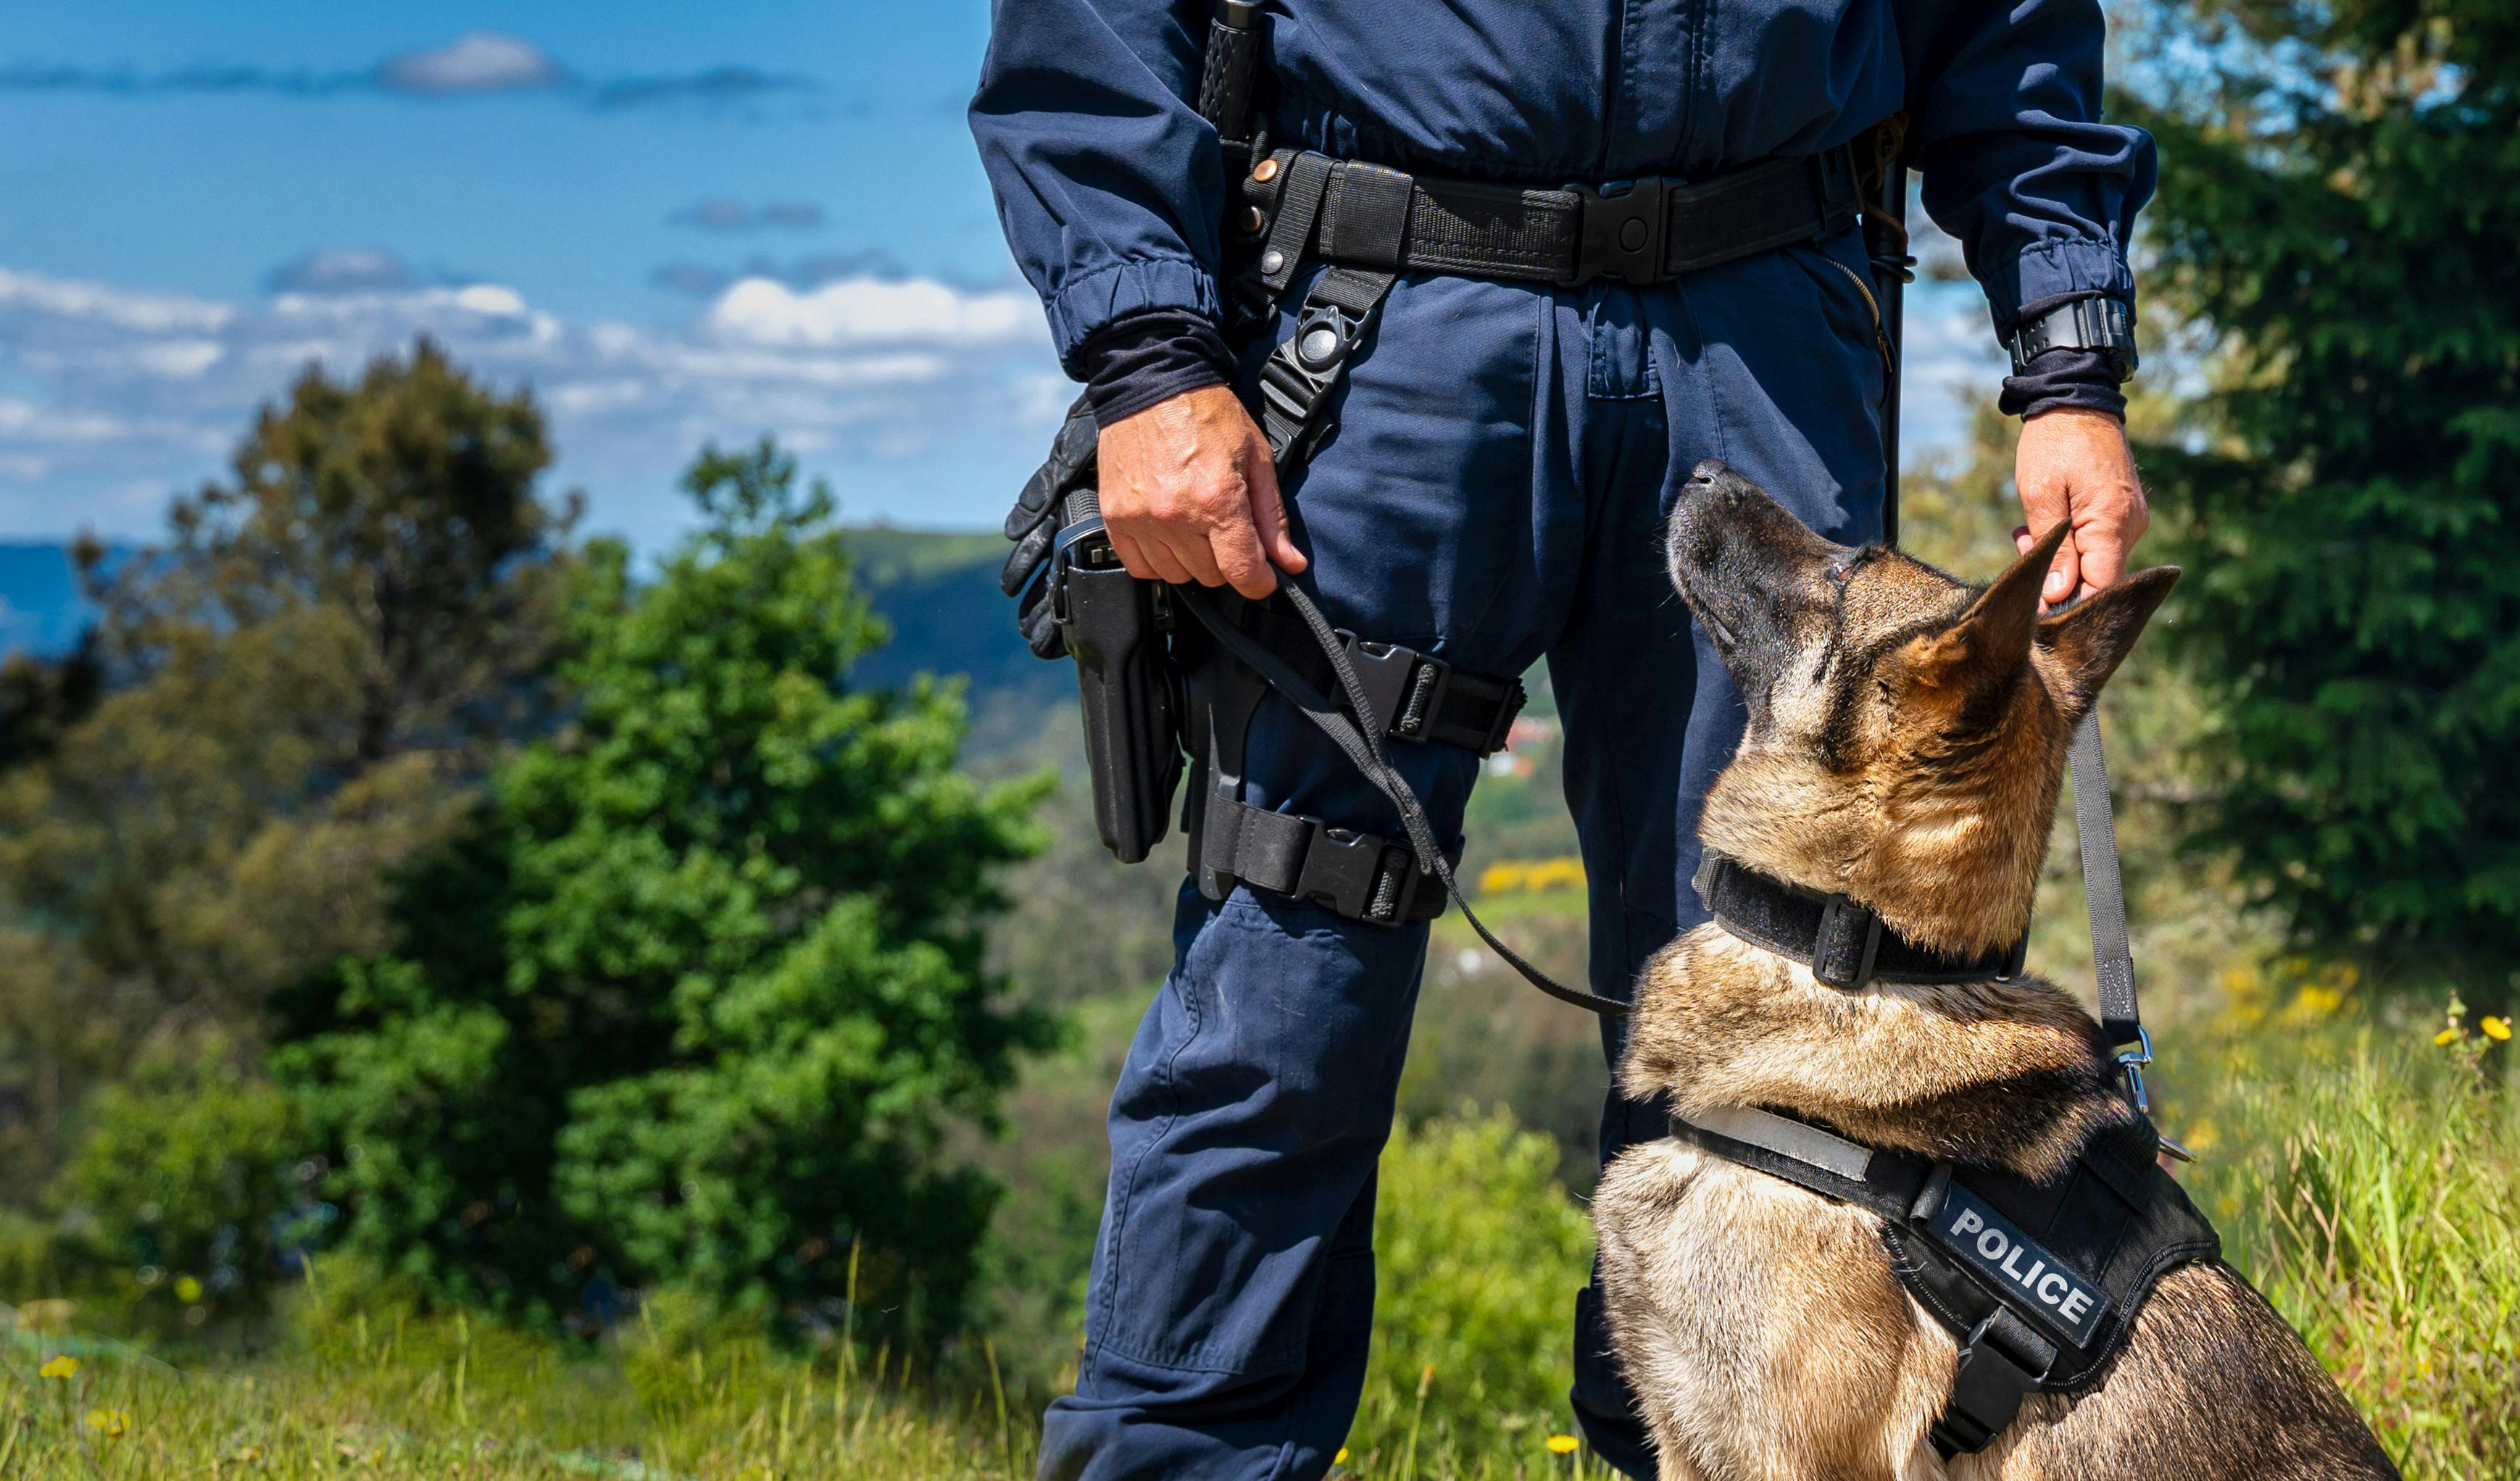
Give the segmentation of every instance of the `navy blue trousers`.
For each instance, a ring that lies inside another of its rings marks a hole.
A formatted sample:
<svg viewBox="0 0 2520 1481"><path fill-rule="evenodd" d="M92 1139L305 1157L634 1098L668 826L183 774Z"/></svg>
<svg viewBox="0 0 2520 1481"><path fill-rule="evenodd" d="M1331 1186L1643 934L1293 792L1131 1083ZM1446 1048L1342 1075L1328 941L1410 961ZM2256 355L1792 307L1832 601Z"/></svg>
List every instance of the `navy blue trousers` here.
<svg viewBox="0 0 2520 1481"><path fill-rule="evenodd" d="M1701 459L1724 459L1838 541L1877 537L1883 485L1878 421L1884 385L1863 250L1854 233L1696 273L1676 286L1552 290L1430 275L1397 284L1342 395L1337 430L1289 489L1309 587L1338 626L1429 651L1473 671L1512 675L1546 659L1565 728L1565 780L1588 875L1593 987L1624 998L1645 958L1704 916L1690 888L1699 799L1740 736L1741 704L1668 584L1661 532L1676 490ZM1389 1130L1428 937L1425 928L1373 926L1246 888L1215 903L1185 887L1176 922L1176 965L1134 1038L1109 1112L1111 1178L1093 1268L1078 1385L1046 1415L1040 1474L1055 1481L1322 1477L1343 1440L1362 1391L1374 1285L1372 1240L1376 1163ZM1300 715L1273 696L1253 719L1244 801L1401 835L1393 810ZM1625 1470L1650 1477L1651 1458L1588 1289L1575 1311L1576 1416L1597 1448ZM1440 834L1456 834L1479 763L1458 747L1394 745ZM1610 1096L1599 1131L1602 1161L1662 1130L1657 1114Z"/></svg>

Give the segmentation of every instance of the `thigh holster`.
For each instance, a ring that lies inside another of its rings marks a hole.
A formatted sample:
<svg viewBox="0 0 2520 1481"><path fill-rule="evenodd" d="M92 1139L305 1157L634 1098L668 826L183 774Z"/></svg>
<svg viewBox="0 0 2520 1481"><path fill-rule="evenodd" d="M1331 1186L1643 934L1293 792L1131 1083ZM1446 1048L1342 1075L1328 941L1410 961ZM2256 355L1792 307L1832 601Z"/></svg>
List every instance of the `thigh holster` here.
<svg viewBox="0 0 2520 1481"><path fill-rule="evenodd" d="M1408 843L1328 820L1252 806L1241 799L1250 722L1270 682L1191 624L1175 635L1188 683L1192 782L1185 807L1191 865L1206 897L1221 900L1238 882L1318 904L1347 919L1388 925L1429 920L1443 912L1447 897ZM1520 681L1468 673L1416 650L1340 633L1347 660L1362 680L1385 741L1459 745L1484 757L1502 748L1526 696ZM1227 597L1219 604L1234 626L1328 693L1337 693L1326 659L1302 631L1272 603Z"/></svg>

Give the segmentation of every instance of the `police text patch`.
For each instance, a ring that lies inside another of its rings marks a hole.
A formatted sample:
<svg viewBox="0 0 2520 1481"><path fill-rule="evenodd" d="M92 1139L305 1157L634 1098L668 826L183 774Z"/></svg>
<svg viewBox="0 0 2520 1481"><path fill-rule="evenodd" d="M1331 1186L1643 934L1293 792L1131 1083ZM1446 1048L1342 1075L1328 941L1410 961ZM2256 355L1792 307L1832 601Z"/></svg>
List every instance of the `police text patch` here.
<svg viewBox="0 0 2520 1481"><path fill-rule="evenodd" d="M2078 1347L2088 1346L2110 1306L2107 1296L1956 1181L1949 1185L1943 1203L1927 1223L1928 1231L1940 1245L1969 1265L1981 1278L2009 1298L2008 1304Z"/></svg>

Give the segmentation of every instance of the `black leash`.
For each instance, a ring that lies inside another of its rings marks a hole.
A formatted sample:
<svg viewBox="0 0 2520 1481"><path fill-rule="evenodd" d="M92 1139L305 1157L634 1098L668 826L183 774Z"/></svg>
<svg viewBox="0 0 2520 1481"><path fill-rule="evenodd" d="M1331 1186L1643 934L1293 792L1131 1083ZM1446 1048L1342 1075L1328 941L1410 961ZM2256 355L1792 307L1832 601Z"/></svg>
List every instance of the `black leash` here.
<svg viewBox="0 0 2520 1481"><path fill-rule="evenodd" d="M1262 675L1330 740L1397 810L1420 872L1437 877L1477 935L1535 988L1557 1000L1608 1018L1627 1015L1629 1004L1559 982L1509 947L1483 923L1461 889L1443 849L1439 847L1415 789L1391 765L1380 740L1384 722L1375 712L1336 632L1300 586L1282 578L1279 586L1320 647L1357 719L1352 721L1337 704L1279 656L1225 617L1205 588L1175 585L1173 599L1189 609L1226 650Z"/></svg>

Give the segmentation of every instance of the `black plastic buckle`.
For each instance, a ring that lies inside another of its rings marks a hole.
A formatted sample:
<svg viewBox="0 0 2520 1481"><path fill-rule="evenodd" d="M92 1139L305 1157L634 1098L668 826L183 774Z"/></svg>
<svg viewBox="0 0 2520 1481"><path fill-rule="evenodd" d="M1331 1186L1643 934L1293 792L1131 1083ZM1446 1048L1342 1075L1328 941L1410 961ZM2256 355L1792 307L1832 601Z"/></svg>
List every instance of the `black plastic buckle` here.
<svg viewBox="0 0 2520 1481"><path fill-rule="evenodd" d="M1648 285L1668 281L1666 249L1670 216L1667 194L1675 184L1664 177L1644 177L1596 188L1580 185L1568 187L1580 200L1577 251L1570 277L1559 280L1562 287L1576 287L1599 278L1634 285Z"/></svg>
<svg viewBox="0 0 2520 1481"><path fill-rule="evenodd" d="M2019 1319L2001 1306L1976 1324L1960 1345L1952 1397L1931 1427L1928 1438L1946 1460L1956 1454L1974 1454L1987 1448L2016 1416L2023 1399L2040 1387L2053 1364L2054 1352L2020 1351L2006 1336L2029 1333Z"/></svg>
<svg viewBox="0 0 2520 1481"><path fill-rule="evenodd" d="M1291 450L1306 445L1319 430L1318 414L1361 336L1365 319L1332 304L1306 302L1292 336L1272 352L1264 364L1261 377L1264 411L1274 454L1283 463Z"/></svg>
<svg viewBox="0 0 2520 1481"><path fill-rule="evenodd" d="M1812 968L1817 981L1844 991L1860 990L1871 978L1884 926L1879 915L1840 893L1826 897L1812 948ZM1842 949L1860 930L1861 944L1851 953L1853 971L1849 974L1832 965L1847 961L1850 954Z"/></svg>
<svg viewBox="0 0 2520 1481"><path fill-rule="evenodd" d="M1345 918L1369 920L1375 919L1371 912L1384 874L1384 856L1392 849L1388 841L1375 835L1316 823L1292 895L1322 904Z"/></svg>
<svg viewBox="0 0 2520 1481"><path fill-rule="evenodd" d="M1342 628L1335 630L1382 735L1397 740L1416 742L1425 740L1432 719L1438 713L1450 682L1451 665L1399 645L1372 642ZM1402 728L1412 710L1411 699L1424 669L1432 669L1431 691L1416 708L1417 722L1415 729Z"/></svg>

